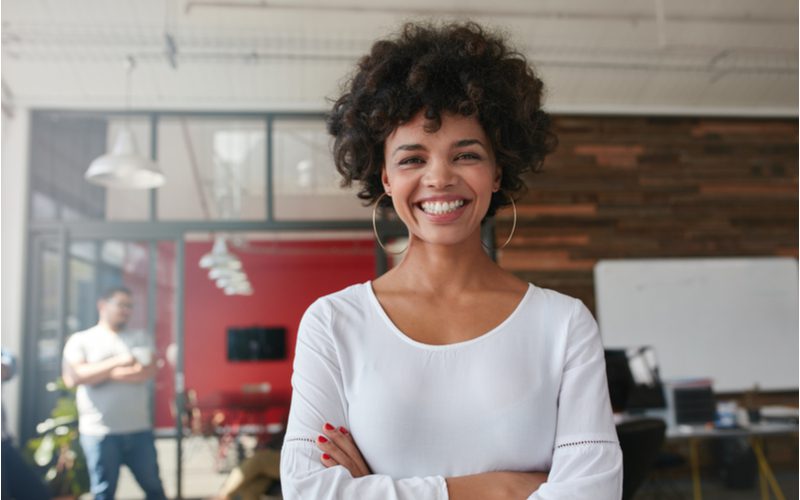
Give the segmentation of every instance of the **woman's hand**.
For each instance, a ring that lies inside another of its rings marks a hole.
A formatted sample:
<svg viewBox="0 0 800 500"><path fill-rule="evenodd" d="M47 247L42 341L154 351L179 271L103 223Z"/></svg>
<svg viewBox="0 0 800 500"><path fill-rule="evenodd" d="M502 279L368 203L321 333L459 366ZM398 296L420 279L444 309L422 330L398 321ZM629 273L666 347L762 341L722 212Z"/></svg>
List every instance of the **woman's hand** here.
<svg viewBox="0 0 800 500"><path fill-rule="evenodd" d="M317 438L317 446L323 452L321 461L326 468L332 467L338 465L345 467L355 479L372 473L364 460L351 435L344 427L337 428L326 422L322 430L324 433Z"/></svg>

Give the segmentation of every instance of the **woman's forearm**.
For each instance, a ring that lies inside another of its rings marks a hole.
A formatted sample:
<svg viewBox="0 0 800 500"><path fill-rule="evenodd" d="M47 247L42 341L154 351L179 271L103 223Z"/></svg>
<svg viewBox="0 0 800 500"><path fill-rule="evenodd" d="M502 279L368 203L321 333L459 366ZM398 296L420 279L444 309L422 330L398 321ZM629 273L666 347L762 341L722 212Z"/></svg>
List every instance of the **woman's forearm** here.
<svg viewBox="0 0 800 500"><path fill-rule="evenodd" d="M526 499L548 479L547 473L535 472L511 472L499 471L449 478L445 479L449 500L503 500ZM366 463L351 433L343 427L338 427L326 422L322 427L316 443L318 449L323 452L321 463L327 468L338 466L344 467L354 479L372 474L371 469Z"/></svg>
<svg viewBox="0 0 800 500"><path fill-rule="evenodd" d="M472 475L446 478L449 500L524 500L539 488L547 479L547 474L536 472L529 473L525 472L491 472Z"/></svg>

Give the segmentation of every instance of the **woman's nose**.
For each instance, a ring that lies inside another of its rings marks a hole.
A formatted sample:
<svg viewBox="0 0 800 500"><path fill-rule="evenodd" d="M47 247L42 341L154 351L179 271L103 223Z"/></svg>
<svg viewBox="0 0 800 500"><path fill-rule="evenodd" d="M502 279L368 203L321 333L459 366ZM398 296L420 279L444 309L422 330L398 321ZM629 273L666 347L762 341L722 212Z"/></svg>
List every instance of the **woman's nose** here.
<svg viewBox="0 0 800 500"><path fill-rule="evenodd" d="M423 179L426 186L433 188L442 189L454 185L456 182L456 174L454 170L454 166L447 160L443 159L430 159Z"/></svg>

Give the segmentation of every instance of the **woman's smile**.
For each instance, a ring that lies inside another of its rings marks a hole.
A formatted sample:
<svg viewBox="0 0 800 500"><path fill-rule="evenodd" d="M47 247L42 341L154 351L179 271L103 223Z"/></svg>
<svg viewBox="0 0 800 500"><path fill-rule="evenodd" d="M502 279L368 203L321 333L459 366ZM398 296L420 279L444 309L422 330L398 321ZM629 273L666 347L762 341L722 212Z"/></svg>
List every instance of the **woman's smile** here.
<svg viewBox="0 0 800 500"><path fill-rule="evenodd" d="M453 221L459 218L464 212L466 207L470 202L470 200L462 197L431 197L419 202L415 203L415 207L424 213L427 218L432 222L444 223Z"/></svg>

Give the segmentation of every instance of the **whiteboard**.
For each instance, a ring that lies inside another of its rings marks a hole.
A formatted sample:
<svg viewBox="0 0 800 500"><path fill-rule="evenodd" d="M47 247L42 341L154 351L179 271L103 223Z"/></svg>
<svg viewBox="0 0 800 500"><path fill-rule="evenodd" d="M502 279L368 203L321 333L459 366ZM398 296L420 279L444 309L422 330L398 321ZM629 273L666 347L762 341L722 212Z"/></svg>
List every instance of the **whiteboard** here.
<svg viewBox="0 0 800 500"><path fill-rule="evenodd" d="M711 377L716 391L736 391L750 389L757 383L761 389L793 389L798 387L798 263L794 258L765 257L761 258L700 258L605 260L599 261L594 270L597 315L604 344L609 348L651 345L655 348L662 378Z"/></svg>

